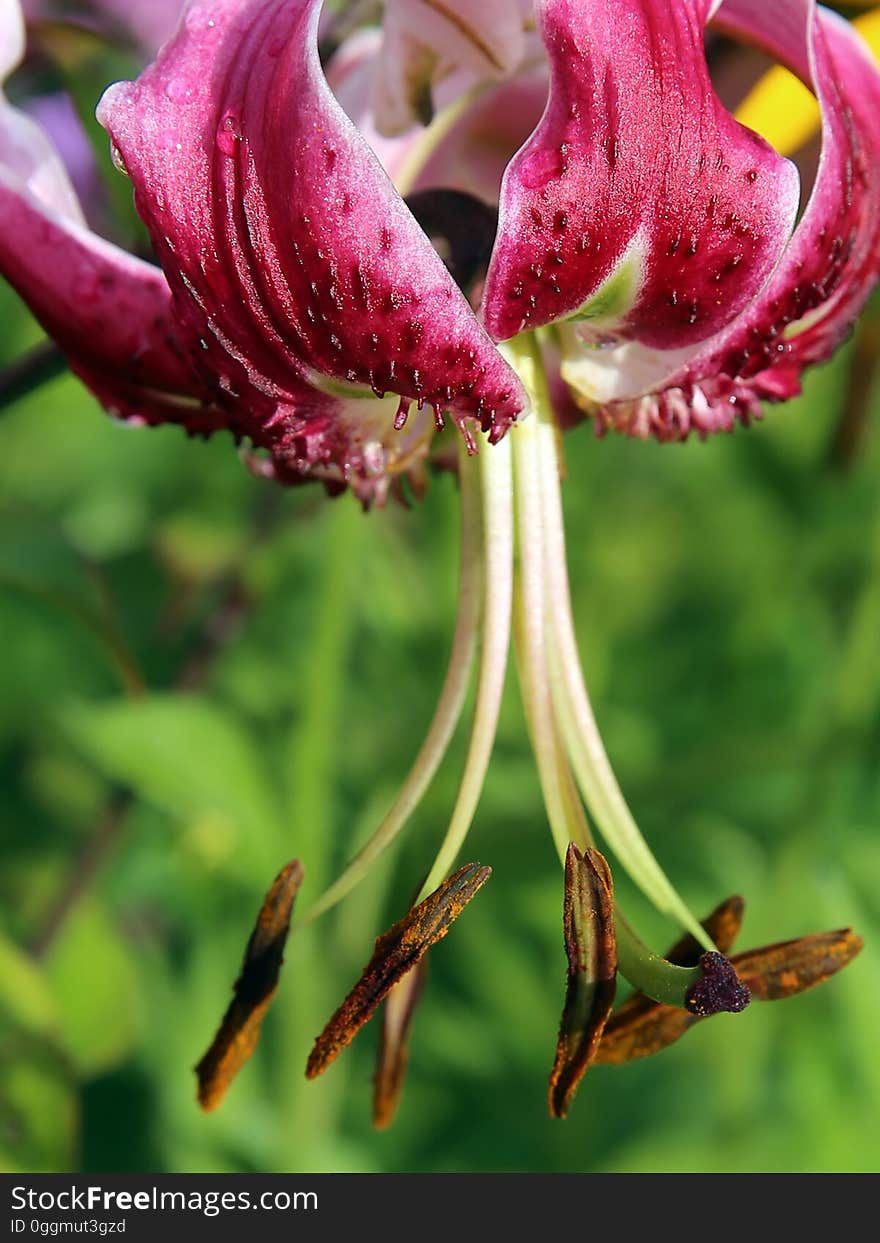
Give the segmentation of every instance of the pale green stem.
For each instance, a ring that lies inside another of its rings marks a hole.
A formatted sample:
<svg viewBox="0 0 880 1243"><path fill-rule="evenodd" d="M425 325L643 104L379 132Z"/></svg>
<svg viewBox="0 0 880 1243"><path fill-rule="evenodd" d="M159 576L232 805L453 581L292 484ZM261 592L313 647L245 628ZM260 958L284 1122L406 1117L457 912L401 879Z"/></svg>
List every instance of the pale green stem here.
<svg viewBox="0 0 880 1243"><path fill-rule="evenodd" d="M559 723L581 791L600 830L630 876L656 906L677 921L707 949L714 948L704 929L672 886L643 837L623 797L600 736L582 672L575 634L567 569L556 430L540 359L534 357L531 385L539 429L536 438L540 470L546 561L546 608L551 628L549 659L552 695Z"/></svg>
<svg viewBox="0 0 880 1243"><path fill-rule="evenodd" d="M569 842L573 840L583 849L592 843L583 808L575 788L567 758L561 744L555 719L546 659L545 552L542 525L541 477L538 442L541 430L536 417L526 418L510 431L513 446L517 510L518 568L516 584L515 635L521 689L548 819L560 860L564 864ZM508 351L522 377L528 382L529 371L518 349L509 347Z"/></svg>
<svg viewBox="0 0 880 1243"><path fill-rule="evenodd" d="M413 765L391 807L379 826L339 877L296 924L302 926L318 918L345 897L361 880L377 857L393 843L420 802L447 751L464 704L474 665L481 603L482 559L481 495L478 463L466 455L462 442L460 457L461 531L458 614L450 659L443 687L429 731Z"/></svg>
<svg viewBox="0 0 880 1243"><path fill-rule="evenodd" d="M504 351L524 382L536 410L545 412L545 417L534 416L517 425L510 434L513 445L518 526L518 565L516 615L517 650L524 702L542 786L547 814L562 863L571 839L582 848L592 844L584 812L577 795L567 753L561 745L553 698L553 688L547 664L553 624L547 580L552 571L549 562L552 546L544 538L545 513L544 494L548 484L559 493L555 426L547 416L546 390L541 360L533 338L523 338L506 346ZM659 1001L683 1007L689 988L700 978L700 969L683 969L650 952L633 932L617 908L615 919L619 970L636 989ZM545 459L555 466L551 479L543 467Z"/></svg>
<svg viewBox="0 0 880 1243"><path fill-rule="evenodd" d="M465 840L477 808L495 738L505 678L510 640L512 600L514 529L510 437L491 447L483 439L478 459L482 477L484 506L485 594L479 679L468 753L458 795L443 843L417 900L422 900L442 882L451 868Z"/></svg>

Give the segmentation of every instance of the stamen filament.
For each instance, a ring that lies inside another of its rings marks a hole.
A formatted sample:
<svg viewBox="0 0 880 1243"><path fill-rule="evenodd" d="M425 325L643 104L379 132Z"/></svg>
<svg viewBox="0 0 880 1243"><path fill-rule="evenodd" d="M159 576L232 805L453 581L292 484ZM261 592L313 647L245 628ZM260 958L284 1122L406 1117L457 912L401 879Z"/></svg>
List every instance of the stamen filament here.
<svg viewBox="0 0 880 1243"><path fill-rule="evenodd" d="M545 548L542 530L541 476L538 442L541 431L537 418L530 417L512 429L509 435L513 445L517 510L518 562L514 632L522 695L549 823L560 859L564 866L570 840L583 849L592 844L590 832L559 735L554 713L546 660L545 575Z"/></svg>
<svg viewBox="0 0 880 1243"><path fill-rule="evenodd" d="M553 700L559 724L581 792L602 833L631 878L658 908L677 921L707 949L714 948L704 929L672 886L639 830L620 789L599 732L586 687L578 653L568 580L556 429L537 347L533 345L535 378L533 400L540 428L538 442L546 560L546 610L550 622L549 663Z"/></svg>
<svg viewBox="0 0 880 1243"><path fill-rule="evenodd" d="M448 749L463 708L475 661L481 604L483 548L480 472L476 459L471 459L462 445L459 455L459 471L461 516L461 544L457 619L451 654L443 687L428 733L412 767L389 810L371 837L353 858L339 877L294 926L303 926L323 915L347 895L361 880L377 857L392 844L418 806Z"/></svg>
<svg viewBox="0 0 880 1243"><path fill-rule="evenodd" d="M443 843L416 901L420 901L437 888L450 870L469 831L482 790L496 734L507 665L510 641L513 581L514 527L510 437L490 447L484 438L478 458L483 487L484 554L485 558L485 594L479 679L469 748L456 802Z"/></svg>

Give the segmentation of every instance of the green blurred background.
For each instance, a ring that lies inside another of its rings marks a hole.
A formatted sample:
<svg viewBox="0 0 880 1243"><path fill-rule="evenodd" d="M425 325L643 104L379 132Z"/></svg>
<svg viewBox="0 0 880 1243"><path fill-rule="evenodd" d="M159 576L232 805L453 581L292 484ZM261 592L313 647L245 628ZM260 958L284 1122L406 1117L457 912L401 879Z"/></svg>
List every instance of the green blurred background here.
<svg viewBox="0 0 880 1243"><path fill-rule="evenodd" d="M176 428L141 432L113 424L71 377L56 378L0 413L0 756L2 766L0 982L0 1169L37 1171L310 1171L866 1170L878 1168L880 933L880 447L873 379L877 313L833 364L812 375L805 396L747 432L675 448L595 438L586 425L568 435L566 501L572 580L584 662L601 726L625 792L662 862L699 914L733 891L748 898L743 946L852 923L867 941L861 959L825 988L704 1024L661 1056L623 1068L593 1068L564 1124L547 1118L546 1091L564 985L560 872L546 824L515 680L511 675L490 776L465 856L493 865L494 877L432 957L430 981L415 1021L409 1077L396 1126L380 1135L369 1124L377 1023L370 1025L320 1082L302 1077L311 1042L367 961L374 936L399 915L433 855L454 798L464 747L460 737L401 843L339 909L291 940L281 986L258 1051L215 1116L196 1109L192 1069L216 1028L263 892L288 857L305 861L304 910L384 813L430 719L451 639L456 596L457 503L453 479L437 475L420 507L362 514L349 497L329 503L317 488L283 492L250 477L227 438L191 443ZM20 356L41 334L6 287L0 288L0 365ZM658 949L676 937L620 882L639 929Z"/></svg>

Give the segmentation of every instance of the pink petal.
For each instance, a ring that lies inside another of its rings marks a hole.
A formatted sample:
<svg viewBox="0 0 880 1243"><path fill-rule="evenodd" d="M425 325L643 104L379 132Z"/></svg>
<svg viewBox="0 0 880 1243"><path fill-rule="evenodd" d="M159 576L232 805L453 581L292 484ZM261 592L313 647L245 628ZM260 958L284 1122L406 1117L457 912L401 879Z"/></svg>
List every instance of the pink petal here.
<svg viewBox="0 0 880 1243"><path fill-rule="evenodd" d="M783 382L763 378L767 362L779 373L827 359L848 333L880 274L880 76L868 50L848 22L810 0L787 0L776 5L773 14L750 0L726 0L718 15L719 24L763 46L791 68L817 94L823 113L822 151L813 192L800 223L768 288L743 322L735 324L712 355L723 353L726 368L744 377L756 376L760 385ZM748 340L761 332L764 348L749 351ZM794 335L783 336L785 328L807 318Z"/></svg>
<svg viewBox="0 0 880 1243"><path fill-rule="evenodd" d="M410 128L392 137L377 128L374 105L377 84L380 78L380 60L383 43L382 33L376 28L358 32L344 41L334 53L327 67L327 80L338 102L379 160L389 177L394 181L422 136L422 128L410 123Z"/></svg>
<svg viewBox="0 0 880 1243"><path fill-rule="evenodd" d="M434 50L405 28L395 17L392 10L385 14L380 47L378 70L375 75L372 94L376 129L382 135L392 138L405 134L415 125L427 125L432 118L434 108L433 89L435 80L440 74L439 62Z"/></svg>
<svg viewBox="0 0 880 1243"><path fill-rule="evenodd" d="M521 61L525 49L524 16L530 5L514 0L480 0L479 5L472 0L385 0L385 20L392 19L411 35L433 49L439 60L456 67L467 68L482 76L505 76L514 70Z"/></svg>
<svg viewBox="0 0 880 1243"><path fill-rule="evenodd" d="M198 430L203 430L206 414L197 407L199 393L192 370L181 358L171 316L171 294L161 272L106 243L85 228L49 212L0 168L0 269L68 359L71 366L112 413L154 421L166 418L190 422Z"/></svg>
<svg viewBox="0 0 880 1243"><path fill-rule="evenodd" d="M521 386L486 335L375 158L335 100L321 71L315 46L319 0L196 0L175 38L135 84L117 84L108 91L98 111L135 184L136 202L174 292L177 316L200 358L202 374L267 425L306 462L334 457L345 472L361 465L345 458L351 429L333 425L337 384L371 388L452 412L457 421L471 416L499 436L525 404Z"/></svg>
<svg viewBox="0 0 880 1243"><path fill-rule="evenodd" d="M690 347L719 331L758 294L776 264L794 221L798 200L798 173L757 136L737 124L716 99L702 47L708 0L615 0L539 0L537 7L552 70L550 98L541 125L508 167L502 191L499 239L487 283L483 318L493 337L502 338L576 314L607 333L657 349Z"/></svg>
<svg viewBox="0 0 880 1243"><path fill-rule="evenodd" d="M506 166L534 129L540 119L546 103L548 86L547 67L540 65L519 73L489 88L477 97L461 118L447 132L426 161L416 181L416 188L443 187L474 195L490 203L497 203Z"/></svg>
<svg viewBox="0 0 880 1243"><path fill-rule="evenodd" d="M517 73L481 91L431 149L413 180L412 189L440 188L457 190L497 204L503 173L512 156L534 130L546 105L549 77L542 57L539 63L521 67ZM375 88L386 89L382 56L387 49L387 35L375 29L350 36L335 52L327 69L327 79L338 101L363 136L393 181L406 169L408 158L417 154L424 130L407 117L409 128L392 138L377 128ZM469 81L461 72L443 83L437 91L439 108L455 104L460 94L468 89Z"/></svg>
<svg viewBox="0 0 880 1243"><path fill-rule="evenodd" d="M83 216L78 200L59 156L39 125L24 113L8 104L2 90L3 83L19 64L24 54L25 42L24 22L18 0L0 0L0 176L13 179L43 203L81 224Z"/></svg>
<svg viewBox="0 0 880 1243"><path fill-rule="evenodd" d="M686 360L667 366L661 379L633 400L613 402L597 412L602 423L639 435L652 434L664 439L680 439L693 429L701 433L722 429L760 415L762 401L782 401L798 394L803 367L827 359L846 336L880 275L880 75L866 49L849 24L810 0L780 0L771 10L754 0L725 0L717 21L732 33L762 45L801 77L820 99L823 119L822 150L816 181L806 210L776 271L759 297L718 336Z"/></svg>
<svg viewBox="0 0 880 1243"><path fill-rule="evenodd" d="M0 0L0 83L4 82L11 73L20 63L24 55L25 37L23 14L18 0Z"/></svg>
<svg viewBox="0 0 880 1243"><path fill-rule="evenodd" d="M199 409L192 370L182 362L171 319L171 299L166 280L156 268L135 259L89 232L63 164L39 125L7 103L0 92L0 272L11 283L67 357L69 363L105 405L116 413L152 420L185 415L201 430L208 416ZM23 50L22 16L15 0L0 0L0 68L4 77L17 64Z"/></svg>
<svg viewBox="0 0 880 1243"><path fill-rule="evenodd" d="M431 117L433 88L439 80L458 69L468 70L477 79L505 78L521 63L525 49L524 19L531 7L530 0L480 0L479 5L470 0L386 0L383 25L384 36L376 92L377 128L388 136L405 132L416 119L426 123Z"/></svg>
<svg viewBox="0 0 880 1243"><path fill-rule="evenodd" d="M149 0L145 3L134 3L130 0L83 0L73 7L67 0L24 0L23 7L27 21L65 21L80 22L112 34L128 35L146 51L154 53L173 31L179 19L184 0Z"/></svg>

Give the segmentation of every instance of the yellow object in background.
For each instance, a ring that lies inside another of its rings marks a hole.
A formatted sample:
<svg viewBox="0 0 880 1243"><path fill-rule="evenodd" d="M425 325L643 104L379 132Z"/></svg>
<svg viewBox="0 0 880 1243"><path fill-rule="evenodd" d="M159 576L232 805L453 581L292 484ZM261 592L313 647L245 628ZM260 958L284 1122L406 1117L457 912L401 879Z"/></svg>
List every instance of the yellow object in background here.
<svg viewBox="0 0 880 1243"><path fill-rule="evenodd" d="M746 98L736 112L737 119L766 138L776 150L785 155L794 153L807 143L818 131L820 123L819 107L812 93L788 70L778 66L768 72ZM877 59L880 63L880 7L852 22Z"/></svg>

